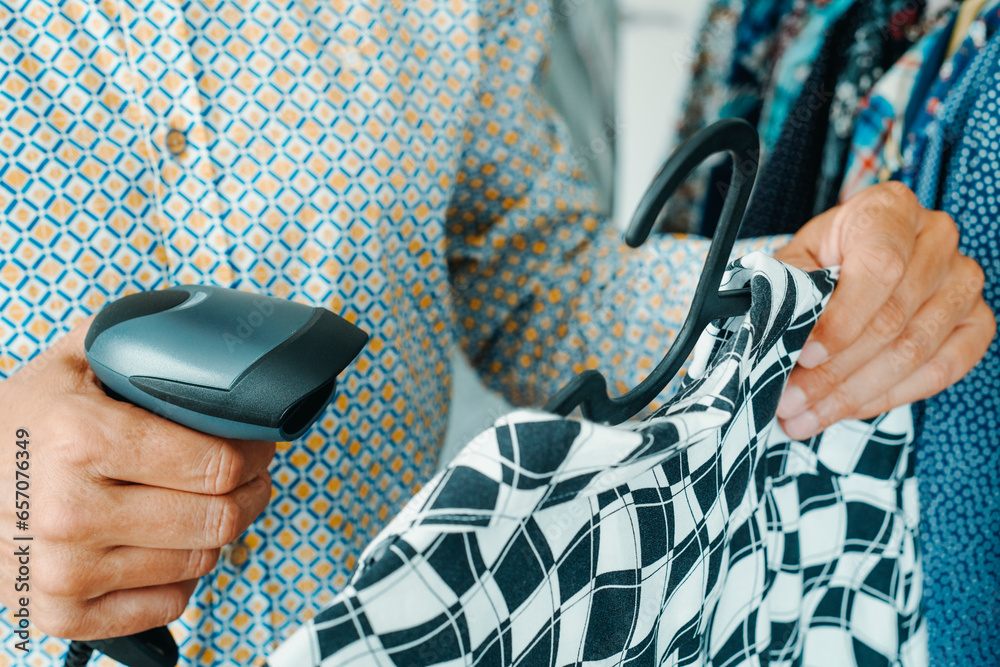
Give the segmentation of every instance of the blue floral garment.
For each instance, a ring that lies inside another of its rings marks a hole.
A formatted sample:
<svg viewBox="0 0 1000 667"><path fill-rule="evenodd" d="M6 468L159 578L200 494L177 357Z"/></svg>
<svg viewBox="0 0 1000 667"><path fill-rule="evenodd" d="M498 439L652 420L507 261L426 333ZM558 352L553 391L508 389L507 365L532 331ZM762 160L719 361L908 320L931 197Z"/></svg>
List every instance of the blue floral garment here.
<svg viewBox="0 0 1000 667"><path fill-rule="evenodd" d="M975 79L975 75L968 75L968 70L1000 25L1000 7L994 7L986 12L970 26L969 33L956 52L942 65L925 94L916 89L906 111L907 121L905 126L906 138L902 165L897 176L905 184L915 190L918 186L919 174L925 163L925 153L933 138L941 133L943 116L946 112L945 99L952 100L947 113L954 113L961 105L957 103L958 97L969 94L968 88ZM921 180L926 188L941 178L940 176ZM926 193L922 200L933 199L937 193ZM930 159L929 164L941 166L940 160ZM939 136L937 144L939 148L944 145ZM933 69L934 63L928 63ZM983 64L980 59L978 66Z"/></svg>
<svg viewBox="0 0 1000 667"><path fill-rule="evenodd" d="M810 2L804 24L797 36L785 49L776 63L762 109L759 127L762 141L766 147L773 147L780 137L781 130L799 95L823 43L824 37L829 29L856 0L830 0L826 2Z"/></svg>
<svg viewBox="0 0 1000 667"><path fill-rule="evenodd" d="M910 47L917 36L925 4L924 0L869 0L861 4L865 9L862 25L847 52L846 65L834 88L829 118L829 124L822 149L822 159L816 185L816 199L811 213L818 215L837 204L855 124L860 105L883 75Z"/></svg>
<svg viewBox="0 0 1000 667"><path fill-rule="evenodd" d="M736 43L732 60L732 71L729 78L729 98L721 111L721 117L741 117L756 125L759 118L765 88L772 72L774 51L777 46L781 18L792 9L792 0L753 0L747 2L736 33Z"/></svg>

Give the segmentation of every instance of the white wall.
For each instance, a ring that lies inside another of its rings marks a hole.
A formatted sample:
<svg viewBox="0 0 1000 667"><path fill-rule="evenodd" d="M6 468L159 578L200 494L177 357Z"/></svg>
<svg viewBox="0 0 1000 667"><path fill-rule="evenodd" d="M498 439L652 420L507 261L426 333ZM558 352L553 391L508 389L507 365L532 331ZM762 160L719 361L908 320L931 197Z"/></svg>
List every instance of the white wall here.
<svg viewBox="0 0 1000 667"><path fill-rule="evenodd" d="M617 120L620 131L617 158L614 217L618 225L625 226L647 185L672 148L676 125L679 120L690 68L695 33L706 7L705 0L618 0L619 6L616 105Z"/></svg>

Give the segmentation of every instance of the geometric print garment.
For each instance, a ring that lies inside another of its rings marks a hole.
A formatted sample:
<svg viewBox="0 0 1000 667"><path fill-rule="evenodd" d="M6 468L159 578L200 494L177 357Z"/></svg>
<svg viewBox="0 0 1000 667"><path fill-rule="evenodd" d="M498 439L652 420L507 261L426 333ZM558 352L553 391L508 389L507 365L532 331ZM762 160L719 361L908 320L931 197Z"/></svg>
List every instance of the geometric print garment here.
<svg viewBox="0 0 1000 667"><path fill-rule="evenodd" d="M336 399L307 435L280 446L272 467L273 502L239 540L225 548L214 572L202 578L184 615L172 625L184 665L251 664L334 597L346 583L363 548L432 473L448 421L451 343L460 343L489 384L520 404L539 402L584 368L610 368L612 384L622 390L641 381L678 327L706 250L704 242L661 237L632 252L596 212L596 195L574 163L568 133L533 88L545 55L550 17L549 2L345 0L195 0L178 4L156 0L21 0L0 5L0 335L0 377L9 377L104 303L134 292L193 282L232 287L329 308L371 333L371 343L340 379ZM61 666L66 643L32 630L32 651L25 656L6 641L0 647L0 665ZM1 613L0 635L12 637L9 613Z"/></svg>
<svg viewBox="0 0 1000 667"><path fill-rule="evenodd" d="M514 411L481 434L416 495L366 550L346 590L267 658L271 667L401 665L926 665L926 634L922 623L917 494L912 471L912 420L907 406L867 421L845 421L807 442L791 442L778 427L773 413L791 368L834 285L833 271L803 272L756 253L732 263L724 284L752 288L750 313L709 327L700 339L680 392L645 420L614 427L532 411Z"/></svg>

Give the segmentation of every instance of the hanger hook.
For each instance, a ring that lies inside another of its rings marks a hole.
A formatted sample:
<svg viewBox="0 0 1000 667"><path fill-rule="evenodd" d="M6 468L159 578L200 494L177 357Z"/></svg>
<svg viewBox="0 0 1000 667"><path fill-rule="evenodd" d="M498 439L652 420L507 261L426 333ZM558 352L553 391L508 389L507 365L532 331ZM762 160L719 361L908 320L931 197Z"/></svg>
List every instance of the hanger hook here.
<svg viewBox="0 0 1000 667"><path fill-rule="evenodd" d="M722 216L723 221L735 222L733 234L737 233L745 211L757 172L759 153L759 137L753 126L743 119L730 118L718 121L703 129L681 144L662 166L646 190L631 219L625 235L625 241L631 248L638 248L646 241L667 201L696 167L715 154L729 151L734 161L731 180L727 190Z"/></svg>
<svg viewBox="0 0 1000 667"><path fill-rule="evenodd" d="M632 390L618 398L608 397L606 379L594 369L578 375L554 395L545 406L546 411L565 416L579 405L585 418L608 424L618 424L634 416L663 390L692 351L699 335L711 321L744 313L750 308L749 289L728 290L720 294L719 288L742 221L757 173L759 154L759 138L753 126L741 119L723 119L700 131L677 148L660 169L642 198L626 232L625 242L634 249L645 242L667 200L696 167L716 153L729 151L733 160L732 174L722 211L688 315L676 339L666 355L648 377Z"/></svg>

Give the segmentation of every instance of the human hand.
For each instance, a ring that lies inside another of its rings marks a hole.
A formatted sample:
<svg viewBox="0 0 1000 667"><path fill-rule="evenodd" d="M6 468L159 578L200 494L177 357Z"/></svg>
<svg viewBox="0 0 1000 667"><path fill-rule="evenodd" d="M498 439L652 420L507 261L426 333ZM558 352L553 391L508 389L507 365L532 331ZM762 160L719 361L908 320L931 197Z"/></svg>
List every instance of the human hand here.
<svg viewBox="0 0 1000 667"><path fill-rule="evenodd" d="M16 592L13 586L0 586L0 601L11 610L22 596L29 596L31 622L50 636L84 640L125 636L174 621L183 612L199 578L214 569L222 546L237 538L265 508L270 498L270 478L267 468L275 453L275 443L221 439L190 430L135 406L108 398L86 361L83 344L89 319L0 385L0 461L15 462L15 432L24 428L29 434L30 519L27 534L34 537L30 544L30 594ZM4 474L0 482L0 525L15 526L13 474ZM19 567L8 531L3 539L0 568L4 581L14 582Z"/></svg>
<svg viewBox="0 0 1000 667"><path fill-rule="evenodd" d="M792 439L809 438L841 419L868 419L897 406L930 397L958 381L982 358L996 331L996 318L982 297L984 273L976 262L958 252L958 229L949 215L924 209L910 190L897 182L870 187L841 205L811 220L774 258L806 270L841 265L840 278L827 307L806 342L777 409L780 425Z"/></svg>

